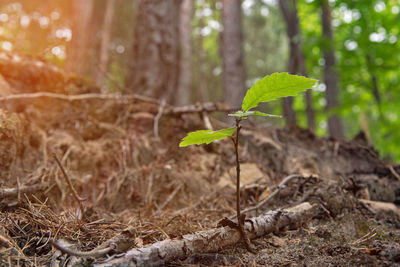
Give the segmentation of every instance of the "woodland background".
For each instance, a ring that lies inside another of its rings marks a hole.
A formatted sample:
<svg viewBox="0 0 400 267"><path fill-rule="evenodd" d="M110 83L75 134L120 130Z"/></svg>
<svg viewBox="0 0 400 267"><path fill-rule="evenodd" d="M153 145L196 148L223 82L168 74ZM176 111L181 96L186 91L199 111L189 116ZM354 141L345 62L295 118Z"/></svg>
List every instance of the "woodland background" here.
<svg viewBox="0 0 400 267"><path fill-rule="evenodd" d="M267 112L285 115L285 120L269 120L277 125L295 124L312 129L319 135L334 137L338 139L351 139L362 130L384 158L400 161L400 152L397 145L400 139L400 82L400 43L400 3L396 0L330 0L212 0L79 0L63 1L1 0L0 5L0 50L25 54L48 60L58 66L94 81L106 92L136 93L163 99L172 104L183 105L200 102L215 101L224 102L234 107L238 106L246 89L267 74L286 71L308 76L320 80L319 85L306 95L269 104L265 108Z"/></svg>

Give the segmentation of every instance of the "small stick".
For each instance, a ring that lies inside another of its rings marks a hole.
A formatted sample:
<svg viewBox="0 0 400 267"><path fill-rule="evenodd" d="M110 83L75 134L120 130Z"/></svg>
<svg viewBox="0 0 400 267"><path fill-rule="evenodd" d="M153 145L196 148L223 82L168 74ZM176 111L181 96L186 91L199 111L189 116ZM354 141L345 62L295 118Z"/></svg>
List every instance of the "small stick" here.
<svg viewBox="0 0 400 267"><path fill-rule="evenodd" d="M394 166L390 165L388 167L392 174L400 181L400 176L393 167Z"/></svg>
<svg viewBox="0 0 400 267"><path fill-rule="evenodd" d="M161 212L168 204L171 201L181 188L182 188L183 184L179 184L163 203L161 204L156 213L157 214Z"/></svg>
<svg viewBox="0 0 400 267"><path fill-rule="evenodd" d="M376 236L377 233L375 232L376 228L373 228L373 229L363 236L350 244L353 245L358 245L369 240L375 236Z"/></svg>
<svg viewBox="0 0 400 267"><path fill-rule="evenodd" d="M202 118L206 128L209 130L213 130L213 128L208 115L207 112L203 111L201 114Z"/></svg>
<svg viewBox="0 0 400 267"><path fill-rule="evenodd" d="M26 193L30 193L42 190L45 186L46 185L40 184L34 184L34 185L27 186L29 185L22 185L15 188L8 188L0 189L0 199L6 198L9 197L13 197L17 196L21 193L25 194Z"/></svg>
<svg viewBox="0 0 400 267"><path fill-rule="evenodd" d="M296 178L303 178L303 176L299 174L292 174L294 175L290 175L283 179L281 183L279 184L277 188L274 192L264 199L258 204L257 205L241 211L241 213L247 213L252 211L257 210L267 203L270 200L275 196L282 190L284 185L285 185L292 180ZM230 219L233 219L234 217L235 216L231 216Z"/></svg>
<svg viewBox="0 0 400 267"><path fill-rule="evenodd" d="M166 105L165 99L164 98L161 102L161 106L160 104L158 112L154 119L154 126L153 124L154 130L154 136L157 138L159 138L159 130L158 132L159 121L163 113L165 105Z"/></svg>
<svg viewBox="0 0 400 267"><path fill-rule="evenodd" d="M82 218L84 218L84 211L82 203L85 199L80 197L79 196L72 184L70 179L61 163L55 153L54 156L54 157L58 165L61 170L66 181L74 197L79 204L82 214Z"/></svg>
<svg viewBox="0 0 400 267"><path fill-rule="evenodd" d="M235 111L239 109L238 107L234 108L230 107L229 105L218 103L208 102L204 102L206 103L191 105L176 107L168 107L166 111L164 112L167 114L184 114L193 113L214 112L218 111L223 112L231 112Z"/></svg>
<svg viewBox="0 0 400 267"><path fill-rule="evenodd" d="M62 246L62 245L55 241L51 241L52 245L63 253L66 254L73 256L84 257L99 257L104 255L108 253L117 248L117 246L115 243L111 243L107 248L98 249L94 249L90 251L76 251Z"/></svg>

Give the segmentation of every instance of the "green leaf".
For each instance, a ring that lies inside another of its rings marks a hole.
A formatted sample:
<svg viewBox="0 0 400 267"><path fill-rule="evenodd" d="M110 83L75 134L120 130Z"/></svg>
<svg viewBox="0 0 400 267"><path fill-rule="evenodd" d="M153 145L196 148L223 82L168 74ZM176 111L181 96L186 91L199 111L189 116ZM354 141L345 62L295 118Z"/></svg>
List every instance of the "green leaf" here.
<svg viewBox="0 0 400 267"><path fill-rule="evenodd" d="M200 144L204 144L202 143L208 144L214 141L226 138L227 137L232 135L235 131L237 127L232 127L234 128L229 128L216 131L206 130L202 130L191 132L185 137L182 140L179 145L179 147L183 147L195 144L199 145Z"/></svg>
<svg viewBox="0 0 400 267"><path fill-rule="evenodd" d="M293 75L286 73L274 73L274 74L267 76L260 80L253 86L248 90L242 104L242 110L245 112L257 106L261 102L268 102L282 97L293 96L297 95L299 93L311 88L316 84L317 80L312 79L301 76Z"/></svg>
<svg viewBox="0 0 400 267"><path fill-rule="evenodd" d="M248 111L244 112L240 111L238 111L233 114L228 114L228 116L244 118L250 116L257 116L274 117L280 118L283 116L278 115L268 114L258 111Z"/></svg>

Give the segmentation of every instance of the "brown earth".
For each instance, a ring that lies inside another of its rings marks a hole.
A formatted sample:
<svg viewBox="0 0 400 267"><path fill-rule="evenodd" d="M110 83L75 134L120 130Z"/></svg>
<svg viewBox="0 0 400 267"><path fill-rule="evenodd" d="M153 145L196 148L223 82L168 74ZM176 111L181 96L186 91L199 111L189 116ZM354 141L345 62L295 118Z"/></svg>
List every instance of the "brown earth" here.
<svg viewBox="0 0 400 267"><path fill-rule="evenodd" d="M90 98L70 100L61 99L48 95L7 99L8 94L47 92L69 95L100 93L97 87L81 78L66 73L48 64L35 59L2 54L0 60L1 89L0 112L0 265L45 265L58 266L63 264L88 266L105 261L132 248L145 246L167 238L176 238L202 230L214 228L221 219L235 214L234 159L233 147L229 139L205 146L178 148L179 141L188 131L205 128L200 113L168 112L172 107L160 108L158 101L133 97ZM400 204L400 166L382 160L361 133L354 141L344 142L318 137L308 130L295 127L283 129L257 126L249 122L243 131L240 153L242 164L242 209L254 206L276 190L276 185L289 175L299 173L299 178L291 180L277 195L258 210L246 215L250 217L272 210L290 207L307 201L314 205L316 211L311 219L287 229L279 229L274 233L255 240L256 253L249 253L241 243L210 253L200 253L162 265L177 266L400 266L400 219L398 207L394 206ZM51 243L56 240L65 246L72 245L72 250L81 252L109 246L109 240L118 240L118 247L106 254L88 257L67 255L54 248ZM83 213L53 155L58 156L81 200ZM155 137L154 125L159 115L159 137ZM212 124L217 128L224 127L222 123L210 116Z"/></svg>

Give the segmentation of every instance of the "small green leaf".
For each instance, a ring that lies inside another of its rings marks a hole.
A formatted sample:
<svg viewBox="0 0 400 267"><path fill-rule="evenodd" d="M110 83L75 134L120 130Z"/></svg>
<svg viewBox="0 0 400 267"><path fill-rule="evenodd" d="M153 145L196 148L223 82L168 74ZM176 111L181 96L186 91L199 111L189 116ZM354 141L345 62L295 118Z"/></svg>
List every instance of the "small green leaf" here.
<svg viewBox="0 0 400 267"><path fill-rule="evenodd" d="M254 114L251 115L256 116L260 116L269 117L282 118L282 116L280 115L269 114L258 111L254 111Z"/></svg>
<svg viewBox="0 0 400 267"><path fill-rule="evenodd" d="M234 128L229 128L216 131L206 130L202 130L191 132L185 137L182 140L179 145L179 147L183 147L195 144L199 145L200 144L204 144L202 143L208 144L214 141L226 138L227 137L232 135L235 131L237 127L232 127Z"/></svg>
<svg viewBox="0 0 400 267"><path fill-rule="evenodd" d="M240 111L238 111L233 114L228 114L228 116L244 118L250 116L257 116L274 117L280 118L283 116L277 115L269 114L258 111L248 111L244 112Z"/></svg>
<svg viewBox="0 0 400 267"><path fill-rule="evenodd" d="M301 76L293 75L286 73L274 73L274 74L267 76L260 80L253 86L248 90L242 104L242 110L245 112L257 106L261 102L268 102L282 97L293 96L297 95L299 93L311 88L316 84L317 80L312 79Z"/></svg>

